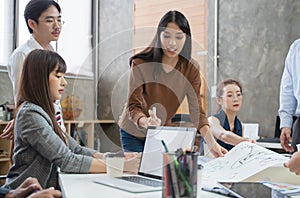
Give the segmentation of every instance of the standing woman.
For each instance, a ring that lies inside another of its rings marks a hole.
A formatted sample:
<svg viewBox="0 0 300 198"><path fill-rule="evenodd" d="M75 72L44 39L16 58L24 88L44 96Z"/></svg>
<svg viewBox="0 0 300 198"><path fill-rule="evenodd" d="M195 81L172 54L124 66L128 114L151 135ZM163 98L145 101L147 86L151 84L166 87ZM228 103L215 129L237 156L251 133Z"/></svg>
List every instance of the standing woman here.
<svg viewBox="0 0 300 198"><path fill-rule="evenodd" d="M200 68L197 62L191 58L191 33L188 21L184 15L177 11L169 11L164 15L160 21L154 38L151 44L141 52L131 57L130 61L131 71L129 83L129 97L119 121L122 146L125 151L135 151L139 152L143 151L145 139L145 134L147 126L157 126L162 125L173 126L171 120L183 100L186 95L188 99L191 120L200 132L216 157L221 156L228 151L217 144L212 134L209 130L209 126L205 111L204 111L201 103L200 92L201 81L200 76Z"/></svg>
<svg viewBox="0 0 300 198"><path fill-rule="evenodd" d="M218 143L229 151L237 144L244 141L248 141L254 143L257 141L243 137L244 128L242 122L238 119L237 114L241 107L243 98L242 88L241 84L237 81L232 79L228 79L223 81L218 84L217 89L216 97L217 102L220 106L218 113L208 118L211 130L214 135L218 140L217 141Z"/></svg>
<svg viewBox="0 0 300 198"><path fill-rule="evenodd" d="M54 101L60 100L67 83L65 79L66 65L63 59L55 52L46 50L36 49L29 53L24 62L21 76L17 102L17 110L14 129L14 143L13 164L8 173L5 186L11 189L15 189L30 176L36 178L43 188L54 187L59 189L58 180L58 168L64 172L82 173L97 172L106 172L105 159L103 159L103 154L91 149L85 147L81 147L77 142L60 128L55 117L55 112ZM135 164L131 162L136 160L131 160L130 165L131 171L136 171L139 163L137 159ZM134 154L127 154L125 158L135 157ZM127 169L125 164L125 170Z"/></svg>

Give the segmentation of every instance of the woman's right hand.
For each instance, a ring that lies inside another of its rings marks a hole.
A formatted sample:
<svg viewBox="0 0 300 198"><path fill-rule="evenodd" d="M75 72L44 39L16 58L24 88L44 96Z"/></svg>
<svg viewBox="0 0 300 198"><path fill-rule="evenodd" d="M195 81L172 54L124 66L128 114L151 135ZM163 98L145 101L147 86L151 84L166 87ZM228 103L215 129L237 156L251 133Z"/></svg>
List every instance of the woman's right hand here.
<svg viewBox="0 0 300 198"><path fill-rule="evenodd" d="M208 148L210 148L210 152L217 158L219 157L223 157L228 151L217 143L216 141L212 146L210 145L208 145Z"/></svg>
<svg viewBox="0 0 300 198"><path fill-rule="evenodd" d="M149 118L148 116L148 126L160 126L161 124L161 120L157 117L156 113L156 109L155 106L152 110L150 109L149 108L148 112L150 116Z"/></svg>

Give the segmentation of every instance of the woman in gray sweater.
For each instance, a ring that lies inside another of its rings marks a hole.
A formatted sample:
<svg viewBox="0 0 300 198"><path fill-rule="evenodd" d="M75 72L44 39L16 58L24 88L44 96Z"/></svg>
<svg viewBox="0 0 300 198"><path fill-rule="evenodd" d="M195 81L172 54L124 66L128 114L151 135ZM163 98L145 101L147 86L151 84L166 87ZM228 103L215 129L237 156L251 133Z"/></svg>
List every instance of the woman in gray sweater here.
<svg viewBox="0 0 300 198"><path fill-rule="evenodd" d="M58 167L62 172L83 173L95 172L102 173L106 171L105 161L103 154L91 149L78 145L76 141L63 131L59 127L55 117L55 110L53 105L53 101L60 100L67 83L64 77L66 70L66 65L63 59L57 53L44 50L33 50L25 59L21 76L17 104L17 112L15 120L14 133L14 143L13 164L8 173L5 186L13 189L18 187L27 177L36 177L43 188L54 187L59 189L58 180ZM137 171L139 158L133 153L127 153L124 159L133 158L133 160L129 160L131 165L133 165L129 171ZM126 171L126 159L125 164L124 171Z"/></svg>

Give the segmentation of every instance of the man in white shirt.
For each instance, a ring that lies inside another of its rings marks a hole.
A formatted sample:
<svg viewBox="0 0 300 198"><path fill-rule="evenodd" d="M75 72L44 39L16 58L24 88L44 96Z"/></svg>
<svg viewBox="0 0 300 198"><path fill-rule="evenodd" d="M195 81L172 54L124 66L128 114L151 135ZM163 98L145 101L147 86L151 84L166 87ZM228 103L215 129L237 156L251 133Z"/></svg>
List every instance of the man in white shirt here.
<svg viewBox="0 0 300 198"><path fill-rule="evenodd" d="M32 50L37 49L42 49L54 51L54 50L50 43L52 41L57 41L59 37L63 23L61 16L61 8L55 1L51 0L31 0L26 6L24 13L24 17L31 36L24 44L15 49L9 60L7 67L8 69L9 76L13 86L14 98L15 104L17 104L18 96L19 81L21 75L23 62L25 58ZM13 135L13 119L6 127L0 137L7 139L12 139ZM55 106L57 116L60 120L62 130L65 131L65 128L61 114L61 110L60 101L56 101Z"/></svg>
<svg viewBox="0 0 300 198"><path fill-rule="evenodd" d="M279 110L281 135L280 138L281 144L285 151L290 152L294 152L290 160L283 165L297 175L300 175L300 152L297 148L297 146L300 142L300 74L300 39L296 39L291 45L285 61L285 65L281 80L280 89L280 106ZM293 116L297 117L293 123Z"/></svg>

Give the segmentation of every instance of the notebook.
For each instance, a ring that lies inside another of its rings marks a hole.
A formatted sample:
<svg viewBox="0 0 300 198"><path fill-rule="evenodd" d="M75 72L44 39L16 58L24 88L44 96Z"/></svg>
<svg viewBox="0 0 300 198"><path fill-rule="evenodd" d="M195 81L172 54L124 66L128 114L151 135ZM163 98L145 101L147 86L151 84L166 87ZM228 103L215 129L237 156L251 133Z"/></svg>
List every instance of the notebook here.
<svg viewBox="0 0 300 198"><path fill-rule="evenodd" d="M179 148L185 149L190 148L193 146L195 139L196 132L196 128L182 127L174 127L160 126L158 127L148 127L146 135L146 139L143 152L141 158L138 175L129 175L117 178L110 177L105 174L94 180L94 182L119 189L134 193L157 191L162 190L163 183L162 178L162 173L163 159L162 154L165 150L160 140L164 140L170 152L175 151ZM137 182L127 181L132 179Z"/></svg>

